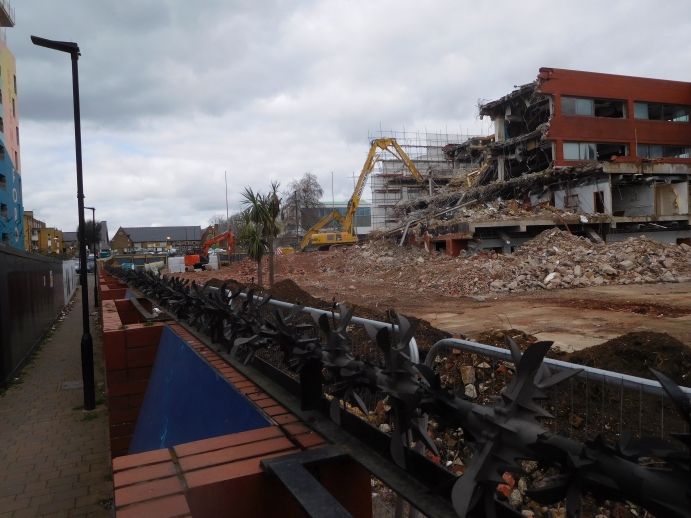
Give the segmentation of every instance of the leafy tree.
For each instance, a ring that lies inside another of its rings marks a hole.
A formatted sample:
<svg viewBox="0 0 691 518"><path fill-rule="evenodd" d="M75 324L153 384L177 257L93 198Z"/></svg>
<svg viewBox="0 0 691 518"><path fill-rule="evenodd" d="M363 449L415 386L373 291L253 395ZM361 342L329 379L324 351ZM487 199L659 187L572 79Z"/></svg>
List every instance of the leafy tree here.
<svg viewBox="0 0 691 518"><path fill-rule="evenodd" d="M323 190L318 181L316 175L306 172L299 180L295 180L289 183L286 190L283 193L284 202L282 212L282 218L286 231L295 237L295 241L298 241L300 233L306 231L320 220L317 209L324 205L319 201L323 194Z"/></svg>
<svg viewBox="0 0 691 518"><path fill-rule="evenodd" d="M85 220L85 229L86 245L90 250L93 248L94 238L94 224L93 220ZM100 244L101 228L102 226L100 222L96 222L95 229L96 243L97 248ZM79 229L77 226L77 235L79 238Z"/></svg>

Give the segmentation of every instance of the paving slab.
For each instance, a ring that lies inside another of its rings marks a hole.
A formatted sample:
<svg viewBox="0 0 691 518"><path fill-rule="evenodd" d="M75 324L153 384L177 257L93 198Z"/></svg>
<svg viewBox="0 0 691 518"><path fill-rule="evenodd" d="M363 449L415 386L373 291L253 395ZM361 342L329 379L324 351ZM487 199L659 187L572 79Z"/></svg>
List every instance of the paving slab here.
<svg viewBox="0 0 691 518"><path fill-rule="evenodd" d="M0 506L0 518L59 516L103 518L114 516L112 505L113 488L111 478L107 417L103 387L103 359L101 333L93 304L93 276L89 276L89 287L91 331L94 342L94 353L97 407L92 413L83 411L80 345L82 333L81 288L78 289L68 311L19 378L0 398Z"/></svg>

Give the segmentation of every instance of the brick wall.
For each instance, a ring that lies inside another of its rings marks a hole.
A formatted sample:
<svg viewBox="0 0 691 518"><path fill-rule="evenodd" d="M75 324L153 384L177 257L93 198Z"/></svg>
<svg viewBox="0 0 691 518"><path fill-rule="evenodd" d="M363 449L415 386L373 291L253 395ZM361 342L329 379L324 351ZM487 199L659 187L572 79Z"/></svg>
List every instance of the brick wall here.
<svg viewBox="0 0 691 518"><path fill-rule="evenodd" d="M129 301L107 301L102 301L107 384L115 494L116 518L152 517L165 518L257 517L274 516L297 518L305 515L277 478L264 472L260 466L261 460L322 447L328 444L326 440L231 365L178 324L169 324L170 328L273 421L273 426L203 440L134 455L126 455L162 332L162 325L147 326L137 323L123 326L120 308L127 322L133 318ZM371 475L353 460L345 459L319 466L318 480L355 518L372 518Z"/></svg>
<svg viewBox="0 0 691 518"><path fill-rule="evenodd" d="M109 414L110 445L112 458L127 454L158 348L164 324L160 323L149 325L139 322L139 315L130 300L105 300L101 299L104 353L106 368L106 391ZM102 286L112 283L113 278L106 275L102 276Z"/></svg>

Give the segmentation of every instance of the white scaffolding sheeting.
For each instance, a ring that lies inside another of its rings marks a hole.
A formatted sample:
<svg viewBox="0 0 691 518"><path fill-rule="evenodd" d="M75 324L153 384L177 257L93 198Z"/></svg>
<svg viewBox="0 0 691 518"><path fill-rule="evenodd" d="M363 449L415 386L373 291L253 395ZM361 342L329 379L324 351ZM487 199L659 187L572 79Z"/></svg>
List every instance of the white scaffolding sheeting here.
<svg viewBox="0 0 691 518"><path fill-rule="evenodd" d="M430 187L429 182L423 187L416 183L406 165L389 154L383 152L371 178L370 185L372 192L372 229L392 228L398 222L393 215L393 208L400 200L415 198L428 194ZM415 165L423 177L432 179L432 188L440 181L444 182L453 175L453 164L444 157L443 147L449 144L459 144L476 136L468 134L462 134L401 131L379 131L368 134L368 141L381 138L394 138Z"/></svg>

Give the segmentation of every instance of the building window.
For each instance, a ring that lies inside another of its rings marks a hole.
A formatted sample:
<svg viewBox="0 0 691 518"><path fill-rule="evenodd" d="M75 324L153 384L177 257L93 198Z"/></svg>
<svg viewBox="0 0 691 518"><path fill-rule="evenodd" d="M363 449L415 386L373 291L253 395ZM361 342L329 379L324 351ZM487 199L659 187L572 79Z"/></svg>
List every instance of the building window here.
<svg viewBox="0 0 691 518"><path fill-rule="evenodd" d="M368 227L372 226L371 219L371 207L358 207L355 215L354 222L354 226L359 227Z"/></svg>
<svg viewBox="0 0 691 518"><path fill-rule="evenodd" d="M3 233L2 236L2 244L7 245L11 244L10 243L10 238L9 234L5 233Z"/></svg>
<svg viewBox="0 0 691 518"><path fill-rule="evenodd" d="M19 129L17 125L16 130L16 135L17 145L19 145Z"/></svg>
<svg viewBox="0 0 691 518"><path fill-rule="evenodd" d="M685 146L667 146L659 145L639 144L637 147L637 156L643 158L651 159L658 158L691 158L691 147Z"/></svg>
<svg viewBox="0 0 691 518"><path fill-rule="evenodd" d="M0 146L0 160L5 160L5 150L4 146Z"/></svg>
<svg viewBox="0 0 691 518"><path fill-rule="evenodd" d="M608 160L615 156L628 156L628 147L626 144L612 143L578 143L568 142L563 144L564 160L579 160L583 161Z"/></svg>
<svg viewBox="0 0 691 518"><path fill-rule="evenodd" d="M5 204L0 204L0 216L6 220L9 220L8 206Z"/></svg>
<svg viewBox="0 0 691 518"><path fill-rule="evenodd" d="M13 76L14 82L14 91L16 95L17 93L17 84L16 75Z"/></svg>
<svg viewBox="0 0 691 518"><path fill-rule="evenodd" d="M14 97L12 100L12 109L13 117L17 118L16 117L16 103Z"/></svg>
<svg viewBox="0 0 691 518"><path fill-rule="evenodd" d="M676 122L689 122L691 119L691 107L687 106L655 103L634 102L634 118L639 119L658 120Z"/></svg>
<svg viewBox="0 0 691 518"><path fill-rule="evenodd" d="M601 99L587 99L571 97L562 97L562 115L573 115L590 116L610 118L625 118L625 101Z"/></svg>
<svg viewBox="0 0 691 518"><path fill-rule="evenodd" d="M0 188L4 190L8 189L7 188L7 183L6 176L1 174L0 175Z"/></svg>
<svg viewBox="0 0 691 518"><path fill-rule="evenodd" d="M18 153L16 150L14 153L14 157L15 167L18 171L19 170Z"/></svg>
<svg viewBox="0 0 691 518"><path fill-rule="evenodd" d="M663 158L663 146L659 145L637 144L637 156L643 158L651 159L652 158Z"/></svg>
<svg viewBox="0 0 691 518"><path fill-rule="evenodd" d="M563 147L564 153L564 160L596 160L596 144L588 143L564 143Z"/></svg>

